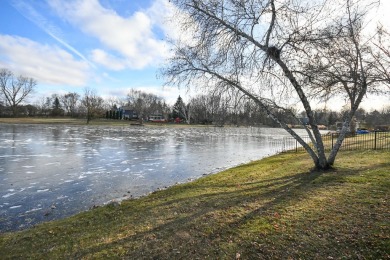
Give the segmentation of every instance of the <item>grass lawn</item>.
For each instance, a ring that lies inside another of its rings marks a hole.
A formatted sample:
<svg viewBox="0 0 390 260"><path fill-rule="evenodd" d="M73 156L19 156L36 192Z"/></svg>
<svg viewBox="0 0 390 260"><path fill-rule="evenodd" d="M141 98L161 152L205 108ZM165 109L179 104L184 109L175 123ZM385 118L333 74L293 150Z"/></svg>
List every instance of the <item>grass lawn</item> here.
<svg viewBox="0 0 390 260"><path fill-rule="evenodd" d="M56 259L60 258L107 259L115 258L136 259L344 259L390 259L390 151L347 151L339 153L336 168L329 172L311 172L311 159L304 153L284 153L208 176L187 184L178 185L139 199L123 201L121 205L111 205L94 209L63 220L44 223L25 231L0 234L0 254L2 259Z"/></svg>

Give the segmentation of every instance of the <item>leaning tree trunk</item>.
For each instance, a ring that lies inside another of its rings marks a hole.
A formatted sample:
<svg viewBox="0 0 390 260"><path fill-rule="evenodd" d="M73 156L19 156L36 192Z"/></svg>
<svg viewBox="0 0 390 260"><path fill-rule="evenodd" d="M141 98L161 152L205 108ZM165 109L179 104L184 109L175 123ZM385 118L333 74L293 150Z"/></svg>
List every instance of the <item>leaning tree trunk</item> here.
<svg viewBox="0 0 390 260"><path fill-rule="evenodd" d="M313 158L315 165L317 169L325 170L329 169L331 165L328 162L326 156L321 134L315 121L313 113L309 102L301 86L296 79L293 74L284 62L281 60L279 55L271 55L270 57L278 64L294 88L299 97L300 100L305 110L308 117L310 126L311 126L316 143L314 144L316 148L316 158ZM310 154L309 150L305 148L308 153ZM299 141L294 135L292 136ZM269 50L266 51L269 53Z"/></svg>
<svg viewBox="0 0 390 260"><path fill-rule="evenodd" d="M355 102L352 99L351 104L351 110L348 116L344 122L343 125L342 129L333 148L329 155L328 160L329 165L333 165L335 161L338 152L346 135L347 131L350 126L350 123L362 100L365 94L366 94L367 86L368 85L364 84L363 83L362 90L359 94Z"/></svg>

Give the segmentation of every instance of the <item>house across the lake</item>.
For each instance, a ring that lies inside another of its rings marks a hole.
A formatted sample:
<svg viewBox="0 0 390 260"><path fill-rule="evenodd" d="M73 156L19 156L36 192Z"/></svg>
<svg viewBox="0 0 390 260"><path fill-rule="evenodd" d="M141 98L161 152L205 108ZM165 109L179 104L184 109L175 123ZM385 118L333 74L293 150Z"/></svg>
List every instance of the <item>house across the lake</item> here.
<svg viewBox="0 0 390 260"><path fill-rule="evenodd" d="M122 119L129 120L138 119L138 114L135 110L130 107L123 107L119 109L122 111Z"/></svg>
<svg viewBox="0 0 390 260"><path fill-rule="evenodd" d="M166 122L166 120L165 120L163 115L159 114L152 114L154 115L150 115L148 118L149 121L154 122Z"/></svg>

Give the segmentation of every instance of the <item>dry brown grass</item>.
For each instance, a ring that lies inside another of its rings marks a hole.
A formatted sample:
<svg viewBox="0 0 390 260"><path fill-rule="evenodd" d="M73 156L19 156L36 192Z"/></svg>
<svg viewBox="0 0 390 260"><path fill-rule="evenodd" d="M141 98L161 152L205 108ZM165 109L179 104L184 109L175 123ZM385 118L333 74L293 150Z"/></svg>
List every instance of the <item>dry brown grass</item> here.
<svg viewBox="0 0 390 260"><path fill-rule="evenodd" d="M185 184L175 186L139 199L125 201L119 206L102 207L62 220L39 225L29 230L0 235L0 254L3 259L60 259L78 258L85 259L109 259L114 258L137 259L341 259L388 259L390 250L390 159L390 151L367 151L363 152L340 152L336 168L328 172L311 172L311 160L303 153L285 153L241 166Z"/></svg>

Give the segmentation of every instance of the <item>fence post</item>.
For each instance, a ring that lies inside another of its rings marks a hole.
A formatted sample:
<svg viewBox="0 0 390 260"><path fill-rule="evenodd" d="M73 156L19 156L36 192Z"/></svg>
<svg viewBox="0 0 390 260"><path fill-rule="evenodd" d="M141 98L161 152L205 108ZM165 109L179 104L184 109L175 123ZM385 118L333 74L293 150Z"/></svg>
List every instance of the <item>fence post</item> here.
<svg viewBox="0 0 390 260"><path fill-rule="evenodd" d="M331 141L332 145L331 146L331 151L333 148L333 135L335 134L331 133Z"/></svg>
<svg viewBox="0 0 390 260"><path fill-rule="evenodd" d="M374 136L374 150L376 150L377 142L377 131L374 131L375 135Z"/></svg>

